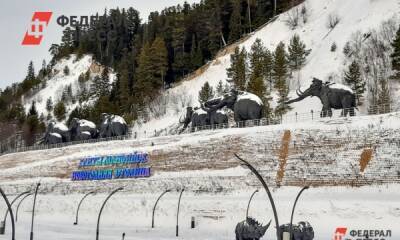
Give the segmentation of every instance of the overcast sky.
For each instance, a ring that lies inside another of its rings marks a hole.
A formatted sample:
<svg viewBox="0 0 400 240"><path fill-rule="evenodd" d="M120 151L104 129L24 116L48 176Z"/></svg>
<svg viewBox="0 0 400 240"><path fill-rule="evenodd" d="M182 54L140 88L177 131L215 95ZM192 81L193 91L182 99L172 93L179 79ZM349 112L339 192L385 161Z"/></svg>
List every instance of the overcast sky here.
<svg viewBox="0 0 400 240"><path fill-rule="evenodd" d="M142 20L147 20L148 14L153 11L157 10L161 10L165 7L184 3L184 0L119 0L117 1L97 0L19 0L0 1L0 27L1 31L0 58L0 88L5 89L3 88L10 85L14 82L21 82L26 75L28 62L33 59L36 71L40 68L43 58L48 62L50 58L48 50L52 43L59 43L60 41L63 28L56 23L57 17L63 15L69 16L72 15L91 15L97 12L102 13L105 8L124 8L133 7L139 11ZM53 15L50 21L49 26L45 31L43 39L40 46L22 46L21 43L24 35L28 27L34 11L52 11ZM188 3L198 2L201 0L187 0Z"/></svg>

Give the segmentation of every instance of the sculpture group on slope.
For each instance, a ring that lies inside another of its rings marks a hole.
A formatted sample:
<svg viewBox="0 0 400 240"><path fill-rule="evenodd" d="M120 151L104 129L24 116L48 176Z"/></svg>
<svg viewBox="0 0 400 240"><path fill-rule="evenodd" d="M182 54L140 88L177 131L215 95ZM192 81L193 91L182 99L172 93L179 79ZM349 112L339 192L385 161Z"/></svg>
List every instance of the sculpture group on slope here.
<svg viewBox="0 0 400 240"><path fill-rule="evenodd" d="M230 92L221 97L209 100L200 107L195 108L191 107L187 107L184 116L180 121L184 125L181 131L182 132L191 124L192 130L210 125L213 126L228 123L228 117L223 108L226 107L234 112L234 119L237 123L242 121L260 119L263 117L263 104L260 98L254 94L233 89Z"/></svg>
<svg viewBox="0 0 400 240"><path fill-rule="evenodd" d="M56 123L55 121L51 121L48 125L46 132L40 143L47 144L53 144L74 141L80 141L101 138L120 136L126 135L128 132L128 126L124 119L120 116L111 114L103 113L101 118L101 122L98 127L93 122L83 119L73 118L70 123L68 127L62 123Z"/></svg>

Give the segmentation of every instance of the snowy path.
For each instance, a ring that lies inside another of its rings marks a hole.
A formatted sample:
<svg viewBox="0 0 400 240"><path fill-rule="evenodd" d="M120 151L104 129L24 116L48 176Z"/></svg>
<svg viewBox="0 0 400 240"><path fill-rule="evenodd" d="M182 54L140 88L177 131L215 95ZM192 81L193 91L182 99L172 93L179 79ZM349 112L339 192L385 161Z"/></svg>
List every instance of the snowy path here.
<svg viewBox="0 0 400 240"><path fill-rule="evenodd" d="M115 194L105 207L101 221L100 240L121 239L122 232L126 232L126 240L151 239L201 239L230 240L234 239L234 228L237 222L244 219L248 199L254 189L249 190L217 194L184 192L181 205L180 224L180 238L175 238L176 207L179 194L175 191L167 194L159 203L156 214L155 229L150 228L152 207L158 194L137 194L124 192ZM308 220L315 229L315 240L326 240L331 239L336 228L342 226L352 229L377 229L392 230L392 240L400 239L400 184L376 187L372 186L357 188L334 187L330 188L312 188L304 192L298 204L294 221ZM105 198L104 194L91 196L83 203L78 226L73 226L75 208L82 195L38 195L37 214L35 228L35 240L81 240L94 239L97 216L101 203ZM273 195L276 202L281 223L288 223L290 216L291 206L299 188L289 187L284 187L273 191ZM255 196L250 208L250 215L265 223L274 217L264 191L259 191ZM27 239L30 231L30 215L31 199L23 204L19 214L20 220L17 224L17 239ZM274 221L263 239L274 239ZM190 217L195 215L198 227L190 230ZM1 240L10 239L8 235L0 236ZM5 207L1 204L0 213L4 213ZM10 225L8 221L7 234L10 234Z"/></svg>

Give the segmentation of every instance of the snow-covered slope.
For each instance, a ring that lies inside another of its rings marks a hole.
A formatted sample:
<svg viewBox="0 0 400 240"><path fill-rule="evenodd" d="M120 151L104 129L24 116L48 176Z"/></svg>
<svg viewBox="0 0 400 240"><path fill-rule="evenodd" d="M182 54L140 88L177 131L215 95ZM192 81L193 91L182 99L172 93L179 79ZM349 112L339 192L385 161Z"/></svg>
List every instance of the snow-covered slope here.
<svg viewBox="0 0 400 240"><path fill-rule="evenodd" d="M88 92L94 77L101 74L102 67L96 63L91 55L85 55L78 59L76 55L72 54L68 58L64 58L58 61L52 69L52 73L48 78L44 87L30 96L26 96L22 98L22 103L27 111L34 100L35 102L38 113L46 116L50 113L46 109L46 105L47 99L51 98L54 105L61 100L63 92L65 91L68 86L71 86L72 93L75 98L76 102L65 102L67 111L67 116L79 103L76 96L82 92L84 87ZM90 73L90 79L84 83L79 83L78 79L81 74L84 74L89 71ZM111 71L109 76L111 84L115 79L115 74ZM92 104L93 98L81 103L84 104ZM64 68L68 67L70 73L64 74Z"/></svg>
<svg viewBox="0 0 400 240"><path fill-rule="evenodd" d="M281 40L287 45L294 34L300 35L301 39L311 51L306 64L299 73L295 73L290 84L291 90L290 97L295 97L298 79L303 89L308 87L313 77L341 83L342 73L349 63L342 50L346 42L351 40L354 34L359 31L362 35L379 28L383 22L390 20L395 21L396 15L400 10L398 0L324 0L307 0L297 8L306 7L308 16L306 24L300 20L299 26L293 30L286 23L289 13L283 13L274 21L256 31L244 41L237 43L239 47L244 47L248 50L258 37L268 49L273 50ZM226 81L226 69L230 64L230 55L234 47L228 47L217 58L201 69L198 74L166 92L164 96L167 100L164 104L169 106L164 116L157 118L152 118L145 124L135 126L136 130L151 132L155 130L170 127L178 122L178 115L183 107L189 104L196 105L199 91L205 82L209 82L215 88L220 80ZM317 98L308 98L292 105L293 109L291 113L296 112L300 113L315 110L320 110L321 104ZM332 31L327 26L328 17L332 14L338 16L340 21ZM331 45L335 42L338 48L335 52L331 52ZM395 104L400 105L399 100L395 99ZM273 93L275 103L278 97ZM392 89L396 94L400 93L398 90ZM365 107L360 109L365 111Z"/></svg>

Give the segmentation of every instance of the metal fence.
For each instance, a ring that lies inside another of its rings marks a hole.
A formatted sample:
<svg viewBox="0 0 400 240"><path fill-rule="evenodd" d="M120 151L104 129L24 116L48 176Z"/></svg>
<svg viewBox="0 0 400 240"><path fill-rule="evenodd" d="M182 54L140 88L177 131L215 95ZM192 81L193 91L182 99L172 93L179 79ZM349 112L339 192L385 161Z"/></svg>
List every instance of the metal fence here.
<svg viewBox="0 0 400 240"><path fill-rule="evenodd" d="M1 144L1 155L19 152L57 148L80 144L104 142L108 141L140 139L150 138L164 136L168 136L180 134L189 134L195 132L209 130L215 130L231 128L243 128L259 126L263 126L283 124L311 121L315 121L323 119L340 119L345 111L346 110L350 111L355 109L342 109L338 110L333 110L331 114L325 112L312 110L309 112L295 113L267 118L232 123L228 123L204 126L192 128L188 128L183 131L179 129L171 129L167 128L156 130L149 132L145 131L141 132L137 132L129 131L127 135L78 141L74 141L55 144L38 144L31 146L24 146L21 144L13 143L9 141ZM362 116L382 114L398 111L400 110L392 106L392 105L387 104L383 105L375 105L369 107L366 113L362 113L356 109L355 116ZM324 115L329 115L326 117L320 117Z"/></svg>

